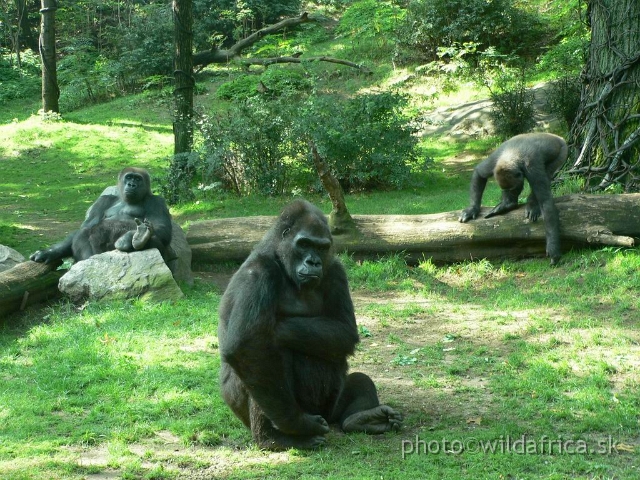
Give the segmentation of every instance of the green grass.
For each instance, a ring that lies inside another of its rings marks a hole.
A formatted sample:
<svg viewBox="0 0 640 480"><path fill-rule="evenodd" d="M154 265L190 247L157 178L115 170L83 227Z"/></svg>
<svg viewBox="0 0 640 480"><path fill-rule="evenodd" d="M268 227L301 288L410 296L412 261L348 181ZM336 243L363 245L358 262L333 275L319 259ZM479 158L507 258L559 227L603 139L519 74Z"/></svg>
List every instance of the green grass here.
<svg viewBox="0 0 640 480"><path fill-rule="evenodd" d="M221 401L217 382L218 360L216 330L219 290L200 280L175 304L150 305L137 302L90 304L81 310L64 302L22 316L5 325L0 335L0 374L6 388L0 390L0 465L4 478L82 478L90 473L115 471L124 478L188 478L189 471L223 472L225 478L377 478L382 471L385 478L545 478L552 479L637 478L637 424L640 408L637 360L640 355L637 294L639 254L633 250L568 253L559 267L550 271L544 260L495 264L484 262L438 267L426 262L410 269L396 255L373 262L357 262L343 256L354 293L362 340L351 366L375 377L383 400L406 414L404 431L379 437L330 433L327 446L318 452L263 453L252 447L249 434ZM616 289L594 290L594 281L605 276ZM584 281L566 281L578 273Z"/></svg>

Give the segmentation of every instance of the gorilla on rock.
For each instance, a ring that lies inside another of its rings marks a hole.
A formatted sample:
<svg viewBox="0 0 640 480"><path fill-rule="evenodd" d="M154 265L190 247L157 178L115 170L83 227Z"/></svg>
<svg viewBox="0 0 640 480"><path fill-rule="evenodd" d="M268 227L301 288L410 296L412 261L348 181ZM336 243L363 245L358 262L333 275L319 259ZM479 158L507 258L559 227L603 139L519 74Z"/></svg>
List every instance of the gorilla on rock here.
<svg viewBox="0 0 640 480"><path fill-rule="evenodd" d="M369 377L361 373L348 373L347 357L353 353L359 338L345 270L334 254L332 238L326 218L320 210L306 201L298 200L287 206L277 220L232 278L221 300L218 332L221 361L220 381L223 398L237 416L252 432L253 438L262 449L277 450L292 448L309 449L323 445L330 424L336 423L346 432L382 433L400 428L403 416L390 407L380 404L375 385Z"/></svg>
<svg viewBox="0 0 640 480"><path fill-rule="evenodd" d="M89 209L86 218L78 230L70 234L62 241L47 249L35 251L29 258L34 261L49 264L67 257L73 257L75 261L85 260L94 255L116 249L125 252L129 252L158 247L163 257L169 252L172 232L171 216L163 198L151 193L150 176L144 168L127 167L120 172L118 178L118 195L101 195Z"/></svg>

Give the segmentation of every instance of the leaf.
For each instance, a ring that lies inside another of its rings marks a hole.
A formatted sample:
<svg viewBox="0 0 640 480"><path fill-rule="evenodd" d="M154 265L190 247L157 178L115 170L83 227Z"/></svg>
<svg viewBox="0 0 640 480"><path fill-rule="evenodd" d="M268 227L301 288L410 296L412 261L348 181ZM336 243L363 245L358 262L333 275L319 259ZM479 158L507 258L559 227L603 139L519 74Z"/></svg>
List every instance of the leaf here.
<svg viewBox="0 0 640 480"><path fill-rule="evenodd" d="M615 445L615 450L619 452L621 452L634 453L635 451L635 447L636 446L627 444L621 443L619 443Z"/></svg>
<svg viewBox="0 0 640 480"><path fill-rule="evenodd" d="M466 420L466 424L471 425L480 425L482 422L482 417L478 416L479 417L471 417Z"/></svg>

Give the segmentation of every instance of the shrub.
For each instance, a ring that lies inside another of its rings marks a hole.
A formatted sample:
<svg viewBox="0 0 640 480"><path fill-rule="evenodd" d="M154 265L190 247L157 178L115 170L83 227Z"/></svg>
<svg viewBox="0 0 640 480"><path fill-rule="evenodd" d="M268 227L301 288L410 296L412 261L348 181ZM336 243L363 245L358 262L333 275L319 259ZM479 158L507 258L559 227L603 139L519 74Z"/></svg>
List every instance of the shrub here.
<svg viewBox="0 0 640 480"><path fill-rule="evenodd" d="M221 84L216 91L216 96L221 99L230 100L244 100L257 94L257 87L259 83L259 78L254 75L242 75L228 82Z"/></svg>
<svg viewBox="0 0 640 480"><path fill-rule="evenodd" d="M547 33L538 14L514 7L510 0L412 0L408 5L405 23L399 31L402 43L421 52L427 60L435 60L438 47L471 42L482 45L483 50L494 46L500 53L531 57L535 57L539 51L543 36Z"/></svg>
<svg viewBox="0 0 640 480"><path fill-rule="evenodd" d="M194 200L195 196L192 187L195 176L200 167L199 164L200 158L196 152L176 154L171 159L169 167L164 176L158 183L160 186L160 192L169 205L173 205L184 202L190 202Z"/></svg>
<svg viewBox="0 0 640 480"><path fill-rule="evenodd" d="M216 92L216 96L221 99L239 101L245 100L258 94L258 87L261 83L266 90L267 95L274 97L294 94L311 89L312 83L310 79L305 78L303 74L296 70L276 68L267 68L260 76L244 74L228 82L221 84Z"/></svg>
<svg viewBox="0 0 640 480"><path fill-rule="evenodd" d="M526 87L524 75L516 75L507 73L499 76L491 90L491 97L493 105L490 113L497 133L504 138L508 138L518 134L530 131L536 124L533 93Z"/></svg>
<svg viewBox="0 0 640 480"><path fill-rule="evenodd" d="M37 96L41 89L41 74L39 57L29 49L21 53L21 68L18 68L13 54L5 54L0 56L0 102L8 101L13 99L28 98Z"/></svg>
<svg viewBox="0 0 640 480"><path fill-rule="evenodd" d="M399 94L384 92L358 95L347 100L330 97L315 97L309 102L297 127L303 130L300 135L313 141L322 157L331 165L336 176L345 190L363 190L393 188L400 188L406 184L411 172L411 164L415 162L417 140L415 130L408 117L403 114L402 109L407 103L407 97Z"/></svg>
<svg viewBox="0 0 640 480"><path fill-rule="evenodd" d="M567 126L571 126L578 112L580 102L582 85L578 76L565 76L550 82L548 95L547 99L550 111L556 114L565 121Z"/></svg>
<svg viewBox="0 0 640 480"><path fill-rule="evenodd" d="M370 0L355 1L343 14L335 33L349 37L352 42L352 48L358 53L367 57L381 58L390 55L395 48L395 33L405 14L405 10L388 1Z"/></svg>
<svg viewBox="0 0 640 480"><path fill-rule="evenodd" d="M203 137L202 154L203 160L202 179L205 184L220 182L224 188L240 195L255 193L270 195L280 195L288 192L291 186L291 178L300 167L303 156L301 150L302 145L298 139L291 135L291 126L293 122L293 109L288 101L268 101L258 96L232 107L227 114L214 117L205 117L199 126Z"/></svg>

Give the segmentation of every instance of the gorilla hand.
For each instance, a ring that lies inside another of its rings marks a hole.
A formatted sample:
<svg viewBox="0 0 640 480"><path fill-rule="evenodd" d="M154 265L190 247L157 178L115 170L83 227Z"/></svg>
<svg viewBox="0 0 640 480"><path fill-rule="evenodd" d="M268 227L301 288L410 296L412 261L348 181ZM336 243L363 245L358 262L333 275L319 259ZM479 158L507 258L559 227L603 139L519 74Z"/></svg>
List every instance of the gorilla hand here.
<svg viewBox="0 0 640 480"><path fill-rule="evenodd" d="M510 203L501 202L488 213L484 218L490 218L494 216L506 213L517 208L519 203L515 202L508 202Z"/></svg>
<svg viewBox="0 0 640 480"><path fill-rule="evenodd" d="M464 223L465 223L470 220L476 219L479 213L480 208L473 206L464 209L459 218L459 222Z"/></svg>
<svg viewBox="0 0 640 480"><path fill-rule="evenodd" d="M139 218L135 218L134 220L137 226L136 231L132 239L132 245L135 250L141 250L145 248L148 242L151 238L153 236L154 230L153 226L149 220L145 218L143 222Z"/></svg>
<svg viewBox="0 0 640 480"><path fill-rule="evenodd" d="M29 257L32 261L40 263L48 264L54 262L60 258L59 254L55 251L51 249L44 250L39 250L35 252Z"/></svg>

